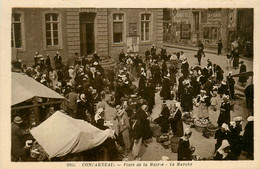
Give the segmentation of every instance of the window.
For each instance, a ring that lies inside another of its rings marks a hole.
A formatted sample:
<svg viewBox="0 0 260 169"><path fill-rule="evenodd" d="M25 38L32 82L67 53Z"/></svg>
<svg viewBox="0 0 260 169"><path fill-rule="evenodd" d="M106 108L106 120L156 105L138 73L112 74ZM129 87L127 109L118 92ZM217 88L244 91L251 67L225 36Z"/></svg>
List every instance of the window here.
<svg viewBox="0 0 260 169"><path fill-rule="evenodd" d="M204 27L203 32L203 38L206 39L218 39L218 34L219 28L215 27Z"/></svg>
<svg viewBox="0 0 260 169"><path fill-rule="evenodd" d="M21 14L13 14L12 16L11 33L11 47L14 48L22 48L23 43L22 42L22 21Z"/></svg>
<svg viewBox="0 0 260 169"><path fill-rule="evenodd" d="M150 37L151 23L151 15L149 14L142 14L141 17L141 41L150 41Z"/></svg>
<svg viewBox="0 0 260 169"><path fill-rule="evenodd" d="M190 24L181 24L181 39L190 39Z"/></svg>
<svg viewBox="0 0 260 169"><path fill-rule="evenodd" d="M113 42L115 43L119 43L123 42L123 29L124 15L122 14L114 14L113 17Z"/></svg>
<svg viewBox="0 0 260 169"><path fill-rule="evenodd" d="M195 12L193 13L194 19L194 30L197 31L199 30L199 12Z"/></svg>
<svg viewBox="0 0 260 169"><path fill-rule="evenodd" d="M59 23L59 15L54 13L50 13L45 15L46 32L46 45L48 46L52 46L59 45L59 33L58 29Z"/></svg>

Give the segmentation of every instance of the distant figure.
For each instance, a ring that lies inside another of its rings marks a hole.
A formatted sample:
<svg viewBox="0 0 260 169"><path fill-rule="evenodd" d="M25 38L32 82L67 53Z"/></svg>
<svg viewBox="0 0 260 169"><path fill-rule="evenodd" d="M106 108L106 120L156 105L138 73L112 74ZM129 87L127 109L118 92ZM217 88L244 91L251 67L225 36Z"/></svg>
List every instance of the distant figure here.
<svg viewBox="0 0 260 169"><path fill-rule="evenodd" d="M47 57L45 61L45 67L49 69L51 68L51 61L48 53L46 56Z"/></svg>
<svg viewBox="0 0 260 169"><path fill-rule="evenodd" d="M218 55L221 55L222 53L223 44L221 38L218 42Z"/></svg>
<svg viewBox="0 0 260 169"><path fill-rule="evenodd" d="M245 66L244 61L242 61L240 62L241 66L240 64L240 69L239 73L243 73L247 71L246 64ZM245 85L247 82L247 77L246 76L242 76L238 78L240 79L238 80L241 84L242 86L246 86Z"/></svg>
<svg viewBox="0 0 260 169"><path fill-rule="evenodd" d="M58 53L60 52L56 52L56 54L54 58L55 66L56 69L61 69L62 67L62 58L60 54Z"/></svg>
<svg viewBox="0 0 260 169"><path fill-rule="evenodd" d="M147 61L151 59L149 58L151 54L148 48L145 53L145 60Z"/></svg>
<svg viewBox="0 0 260 169"><path fill-rule="evenodd" d="M198 51L196 56L198 60L198 65L201 65L201 59L203 55L205 58L205 54L203 50L204 49L204 45L200 42L198 46Z"/></svg>
<svg viewBox="0 0 260 169"><path fill-rule="evenodd" d="M239 66L239 54L238 49L236 49L232 52L233 60L233 65L234 69L237 69Z"/></svg>
<svg viewBox="0 0 260 169"><path fill-rule="evenodd" d="M189 138L190 138L192 134L192 130L191 132L189 128L185 129L185 131L184 136L180 138L179 143L178 150L177 154L178 152L178 161L191 161L192 159L192 148L190 146Z"/></svg>
<svg viewBox="0 0 260 169"><path fill-rule="evenodd" d="M125 54L123 49L122 49L120 54L119 55L119 62L122 62L120 63L125 62L126 58Z"/></svg>

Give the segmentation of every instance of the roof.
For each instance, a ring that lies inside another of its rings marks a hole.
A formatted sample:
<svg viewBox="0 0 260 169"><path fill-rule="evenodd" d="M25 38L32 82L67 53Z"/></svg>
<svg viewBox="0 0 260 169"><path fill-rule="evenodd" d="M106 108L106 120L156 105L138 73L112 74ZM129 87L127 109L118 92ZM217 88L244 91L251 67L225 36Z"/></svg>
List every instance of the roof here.
<svg viewBox="0 0 260 169"><path fill-rule="evenodd" d="M103 143L109 136L113 134L113 132L111 129L101 130L87 122L82 120L72 118L59 111L57 111L50 117L38 126L30 131L33 136L41 146L42 146L49 156L49 158L66 156L64 155L71 153L76 153L91 149Z"/></svg>
<svg viewBox="0 0 260 169"><path fill-rule="evenodd" d="M36 81L36 80L24 74L12 72L12 91L11 104L12 106L32 98L36 96L39 97L48 98L63 99L65 98L53 90Z"/></svg>

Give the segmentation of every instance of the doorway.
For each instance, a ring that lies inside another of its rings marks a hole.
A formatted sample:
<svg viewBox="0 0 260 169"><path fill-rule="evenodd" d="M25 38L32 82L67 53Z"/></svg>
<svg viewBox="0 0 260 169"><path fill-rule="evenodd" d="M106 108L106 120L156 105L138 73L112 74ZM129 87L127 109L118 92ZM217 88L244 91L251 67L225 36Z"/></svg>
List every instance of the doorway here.
<svg viewBox="0 0 260 169"><path fill-rule="evenodd" d="M88 55L94 53L95 49L95 29L94 25L96 13L80 13L80 45L81 55Z"/></svg>

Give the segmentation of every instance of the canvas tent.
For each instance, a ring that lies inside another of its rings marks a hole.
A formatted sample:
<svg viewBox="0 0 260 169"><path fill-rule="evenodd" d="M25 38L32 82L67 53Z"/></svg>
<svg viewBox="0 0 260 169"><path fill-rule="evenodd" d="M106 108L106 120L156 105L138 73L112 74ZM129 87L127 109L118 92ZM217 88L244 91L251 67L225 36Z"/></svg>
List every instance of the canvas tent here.
<svg viewBox="0 0 260 169"><path fill-rule="evenodd" d="M108 137L113 135L113 131L110 129L104 130L104 131L97 128L85 121L72 118L64 114L59 111L57 111L50 117L45 121L35 128L31 130L31 133L37 141L45 150L49 156L49 158L60 157L64 156L69 153L75 153L85 151L100 145L105 141Z"/></svg>
<svg viewBox="0 0 260 169"><path fill-rule="evenodd" d="M38 82L32 78L24 74L12 72L12 91L11 104L12 106L27 100L31 99L35 97L51 98L58 99L64 99L64 97L49 88Z"/></svg>

